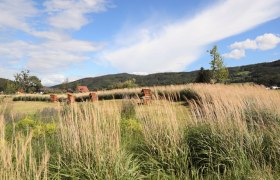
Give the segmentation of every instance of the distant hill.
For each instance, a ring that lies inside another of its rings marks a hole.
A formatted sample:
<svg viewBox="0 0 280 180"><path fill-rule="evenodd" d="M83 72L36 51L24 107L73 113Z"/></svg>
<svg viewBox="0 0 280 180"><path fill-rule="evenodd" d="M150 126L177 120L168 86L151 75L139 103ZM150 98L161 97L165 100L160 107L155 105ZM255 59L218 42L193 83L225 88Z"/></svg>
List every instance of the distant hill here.
<svg viewBox="0 0 280 180"><path fill-rule="evenodd" d="M74 88L78 85L83 85L88 86L89 90L93 90L108 89L111 84L118 82L123 82L130 79L134 78L139 86L149 86L185 84L194 82L197 76L199 71L193 71L189 72L175 72L159 73L147 75L138 75L123 73L89 78L85 78L69 83L67 87ZM253 82L259 84L263 84L267 86L276 85L280 86L280 60L270 62L262 63L229 68L230 78L230 82L234 83ZM62 84L51 87L54 88L58 88L62 87Z"/></svg>
<svg viewBox="0 0 280 180"><path fill-rule="evenodd" d="M6 86L6 85L10 80L2 78L0 78L0 92L4 90Z"/></svg>
<svg viewBox="0 0 280 180"><path fill-rule="evenodd" d="M276 85L280 86L280 60L277 60L277 61L255 64L243 66L229 68L230 72L230 81L233 82L253 82L258 84L262 84L268 86Z"/></svg>
<svg viewBox="0 0 280 180"><path fill-rule="evenodd" d="M96 90L107 89L113 84L117 82L123 82L130 79L134 78L139 86L152 86L176 84L181 84L190 83L194 81L198 72L199 71L192 71L194 72L190 72L168 73L159 73L147 75L137 75L125 73L108 75L90 78L85 78L72 82L68 83L68 87L73 88L75 88L77 84L78 85L82 85L87 86L91 90ZM59 88L63 86L64 85L60 84L58 85L51 87L53 88Z"/></svg>

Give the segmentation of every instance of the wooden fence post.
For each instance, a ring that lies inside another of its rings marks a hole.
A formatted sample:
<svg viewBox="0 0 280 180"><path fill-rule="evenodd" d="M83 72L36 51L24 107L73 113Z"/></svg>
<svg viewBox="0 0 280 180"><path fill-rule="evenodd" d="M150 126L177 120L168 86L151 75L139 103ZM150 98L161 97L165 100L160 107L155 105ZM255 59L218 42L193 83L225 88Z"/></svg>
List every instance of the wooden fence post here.
<svg viewBox="0 0 280 180"><path fill-rule="evenodd" d="M50 97L50 101L53 102L58 102L58 98L57 95L53 94L51 94Z"/></svg>
<svg viewBox="0 0 280 180"><path fill-rule="evenodd" d="M67 103L70 104L75 102L75 96L72 94L68 93L67 96Z"/></svg>
<svg viewBox="0 0 280 180"><path fill-rule="evenodd" d="M141 94L142 92L142 101L144 105L146 105L150 103L151 103L152 96L152 92L151 89L142 89Z"/></svg>
<svg viewBox="0 0 280 180"><path fill-rule="evenodd" d="M95 102L98 101L98 97L97 93L93 92L92 92L90 93L89 94L90 100L91 102Z"/></svg>

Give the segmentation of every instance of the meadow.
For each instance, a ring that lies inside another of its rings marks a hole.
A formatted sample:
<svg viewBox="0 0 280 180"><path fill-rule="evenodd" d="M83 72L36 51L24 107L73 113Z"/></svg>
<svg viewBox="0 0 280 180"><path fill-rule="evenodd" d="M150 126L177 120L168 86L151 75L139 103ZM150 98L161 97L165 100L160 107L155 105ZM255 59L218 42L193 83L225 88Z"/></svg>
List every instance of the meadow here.
<svg viewBox="0 0 280 180"><path fill-rule="evenodd" d="M157 87L151 88L154 93L153 101L147 105L138 105L140 100L136 98L129 99L74 103L70 105L63 103L37 102L22 102L12 101L12 97L1 98L0 113L0 179L280 179L280 173L280 95L278 91L268 90L261 86L255 85L190 84L177 86ZM102 91L100 94L135 93L142 89Z"/></svg>

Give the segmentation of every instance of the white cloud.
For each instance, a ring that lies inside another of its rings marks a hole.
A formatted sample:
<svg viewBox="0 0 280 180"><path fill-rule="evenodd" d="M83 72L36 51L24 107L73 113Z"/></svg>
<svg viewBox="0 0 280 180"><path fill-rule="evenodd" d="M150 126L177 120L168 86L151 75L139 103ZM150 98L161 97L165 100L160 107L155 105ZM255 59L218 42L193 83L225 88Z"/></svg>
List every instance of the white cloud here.
<svg viewBox="0 0 280 180"><path fill-rule="evenodd" d="M17 70L26 68L43 78L43 82L49 85L57 82L61 82L62 75L53 75L53 73L61 72L67 68L74 65L88 60L91 54L99 50L102 46L93 42L82 40L72 39L70 30L78 30L83 26L90 22L90 20L87 15L91 13L96 13L106 10L107 0L44 0L42 8L38 8L39 3L34 0L0 0L0 29L4 35L2 39L6 40L0 42L0 64L7 74L0 76L11 78ZM30 35L34 37L27 40L14 40L14 33L10 34L12 37L4 37L12 30L18 30L24 33L24 35Z"/></svg>
<svg viewBox="0 0 280 180"><path fill-rule="evenodd" d="M148 75L148 73L146 72L132 72L132 74L139 75Z"/></svg>
<svg viewBox="0 0 280 180"><path fill-rule="evenodd" d="M196 60L200 55L205 46L230 36L238 34L254 27L260 24L276 18L280 16L280 0L271 0L267 1L259 0L226 0L212 6L197 14L195 17L183 19L174 23L163 26L155 31L148 28L139 28L140 30L146 29L143 38L128 45L124 45L108 51L104 51L101 56L108 61L114 66L118 68L122 71L131 72L146 72L181 71L188 65ZM126 36L129 35L126 30ZM138 35L135 39L139 39Z"/></svg>
<svg viewBox="0 0 280 180"><path fill-rule="evenodd" d="M77 30L88 23L89 21L87 17L86 18L86 14L103 11L106 9L106 1L104 0L67 0L69 1L61 0L49 0L44 3L46 10L49 14L50 16L48 19L49 24L54 27L56 28L65 29L72 29Z"/></svg>
<svg viewBox="0 0 280 180"><path fill-rule="evenodd" d="M12 75L17 73L17 70L12 68L7 68L2 64L1 63L0 70L0 77L3 78L9 79L13 79L13 76Z"/></svg>
<svg viewBox="0 0 280 180"><path fill-rule="evenodd" d="M62 74L56 73L52 74L49 74L45 76L41 79L42 84L46 85L47 86L56 85L54 84L59 84L65 81L66 77Z"/></svg>
<svg viewBox="0 0 280 180"><path fill-rule="evenodd" d="M280 37L276 35L272 34L265 34L261 36L258 36L255 41L257 42L258 48L258 49L263 50L267 50L275 48L280 42Z"/></svg>
<svg viewBox="0 0 280 180"><path fill-rule="evenodd" d="M231 45L230 46L231 49L255 49L259 48L257 46L257 44L255 40L247 39L244 41L240 42L236 42Z"/></svg>
<svg viewBox="0 0 280 180"><path fill-rule="evenodd" d="M0 20L0 29L11 28L17 29L25 31L29 31L29 25L27 22L28 20L38 14L38 10L34 7L34 2L29 0L1 0L0 3L0 13L1 11Z"/></svg>
<svg viewBox="0 0 280 180"><path fill-rule="evenodd" d="M5 58L7 60L11 60L15 59L20 63L21 61L28 60L25 66L29 69L34 72L52 72L63 69L77 63L79 63L89 59L84 53L95 52L99 47L94 44L89 42L70 39L62 41L50 41L44 42L38 45L33 43L22 41L16 41L8 43L0 44L0 54L2 55L1 59Z"/></svg>
<svg viewBox="0 0 280 180"><path fill-rule="evenodd" d="M263 51L266 50L274 49L280 42L280 37L276 35L269 33L265 33L267 34L264 34L255 38L254 40L248 39L247 40L233 43L230 47L233 50L229 53L222 55L226 58L241 59L239 58L245 57L245 51L246 49L261 50Z"/></svg>
<svg viewBox="0 0 280 180"><path fill-rule="evenodd" d="M69 35L61 32L49 31L33 31L35 30L29 32L29 33L34 36L39 38L48 39L46 40L62 41L66 39L69 39Z"/></svg>
<svg viewBox="0 0 280 180"><path fill-rule="evenodd" d="M223 57L228 58L237 59L241 59L239 58L245 57L245 50L243 49L235 49L233 50L229 53L223 55Z"/></svg>

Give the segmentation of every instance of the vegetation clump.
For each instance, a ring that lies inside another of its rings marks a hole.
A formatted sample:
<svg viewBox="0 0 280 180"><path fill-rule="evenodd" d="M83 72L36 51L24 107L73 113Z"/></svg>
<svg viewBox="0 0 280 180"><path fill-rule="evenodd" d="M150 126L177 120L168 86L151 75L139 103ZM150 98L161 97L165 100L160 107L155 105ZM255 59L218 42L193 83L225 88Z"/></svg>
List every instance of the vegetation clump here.
<svg viewBox="0 0 280 180"><path fill-rule="evenodd" d="M232 168L234 164L234 157L232 156L231 147L232 147L231 143L227 137L220 132L214 132L211 127L207 125L201 125L193 127L189 127L186 132L186 139L185 139L187 146L189 149L189 155L188 153L189 159L190 169L196 169L199 174L203 175L219 173L220 174L224 174Z"/></svg>

